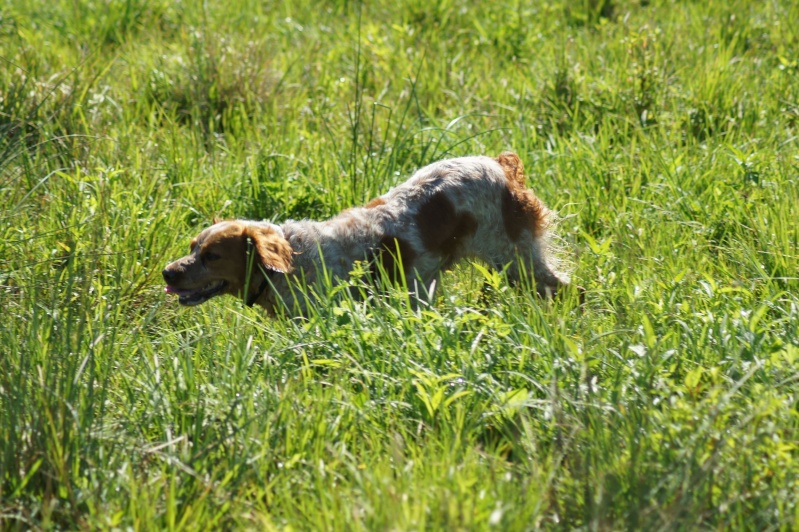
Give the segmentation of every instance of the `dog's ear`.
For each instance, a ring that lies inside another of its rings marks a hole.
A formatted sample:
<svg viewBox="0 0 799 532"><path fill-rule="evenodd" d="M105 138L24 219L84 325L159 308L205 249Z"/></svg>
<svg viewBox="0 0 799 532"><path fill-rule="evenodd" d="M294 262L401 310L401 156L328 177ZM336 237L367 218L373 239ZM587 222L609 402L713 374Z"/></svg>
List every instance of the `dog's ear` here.
<svg viewBox="0 0 799 532"><path fill-rule="evenodd" d="M292 269L292 250L289 243L272 228L266 227L250 226L246 232L246 236L252 239L254 246L263 267L269 270L281 273L290 273Z"/></svg>

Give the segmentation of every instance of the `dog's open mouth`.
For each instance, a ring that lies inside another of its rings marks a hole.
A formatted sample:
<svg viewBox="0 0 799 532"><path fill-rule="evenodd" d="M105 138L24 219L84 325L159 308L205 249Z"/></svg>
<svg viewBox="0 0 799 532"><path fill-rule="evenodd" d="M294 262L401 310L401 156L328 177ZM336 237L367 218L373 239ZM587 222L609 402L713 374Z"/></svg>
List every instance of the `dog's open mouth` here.
<svg viewBox="0 0 799 532"><path fill-rule="evenodd" d="M172 293L178 295L180 304L186 306L192 306L200 304L220 293L227 285L227 281L217 281L211 283L200 289L186 290L167 285L165 289L165 293Z"/></svg>

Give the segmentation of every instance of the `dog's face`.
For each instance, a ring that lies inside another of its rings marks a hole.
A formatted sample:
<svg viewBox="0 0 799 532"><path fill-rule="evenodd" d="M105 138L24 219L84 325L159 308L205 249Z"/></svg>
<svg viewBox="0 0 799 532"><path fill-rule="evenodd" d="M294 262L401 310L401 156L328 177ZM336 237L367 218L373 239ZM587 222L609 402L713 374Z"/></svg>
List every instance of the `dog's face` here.
<svg viewBox="0 0 799 532"><path fill-rule="evenodd" d="M249 281L249 293L255 292L263 277L259 266L266 272L288 273L291 269L292 252L289 243L283 238L281 229L271 224L239 221L219 221L202 232L190 243L190 254L171 263L163 270L162 274L167 284L165 292L178 295L180 304L190 306L200 304L217 295L228 294L247 299L248 295L243 293ZM253 264L250 272L250 260Z"/></svg>

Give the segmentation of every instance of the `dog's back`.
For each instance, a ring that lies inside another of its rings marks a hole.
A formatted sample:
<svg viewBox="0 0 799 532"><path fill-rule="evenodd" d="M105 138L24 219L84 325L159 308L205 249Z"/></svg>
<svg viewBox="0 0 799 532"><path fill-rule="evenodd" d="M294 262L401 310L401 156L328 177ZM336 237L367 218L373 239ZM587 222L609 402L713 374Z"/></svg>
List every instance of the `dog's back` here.
<svg viewBox="0 0 799 532"><path fill-rule="evenodd" d="M546 236L550 212L534 194L525 187L522 163L516 154L505 153L496 159L483 156L457 158L434 163L417 171L410 179L363 207L350 209L325 222L288 222L282 226L300 262L314 264L323 259L326 267L332 274L343 278L348 275L354 262L377 254L382 262L393 270L400 266L408 280L419 278L426 286L436 279L439 272L464 258L479 258L498 270L507 266L510 279L517 282L521 273L519 259L524 263L524 270L534 275L539 293L543 295L554 293L565 280L554 269L548 256Z"/></svg>

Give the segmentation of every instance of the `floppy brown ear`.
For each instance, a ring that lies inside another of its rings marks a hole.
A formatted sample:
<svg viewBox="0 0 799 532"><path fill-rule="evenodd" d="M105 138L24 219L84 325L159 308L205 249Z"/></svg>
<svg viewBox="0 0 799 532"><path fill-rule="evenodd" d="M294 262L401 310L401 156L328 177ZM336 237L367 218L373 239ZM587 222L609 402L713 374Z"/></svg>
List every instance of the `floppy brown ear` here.
<svg viewBox="0 0 799 532"><path fill-rule="evenodd" d="M249 227L246 233L252 240L263 267L269 270L281 273L290 273L292 269L292 250L289 243L273 229L266 227Z"/></svg>

